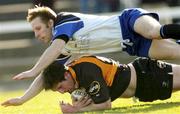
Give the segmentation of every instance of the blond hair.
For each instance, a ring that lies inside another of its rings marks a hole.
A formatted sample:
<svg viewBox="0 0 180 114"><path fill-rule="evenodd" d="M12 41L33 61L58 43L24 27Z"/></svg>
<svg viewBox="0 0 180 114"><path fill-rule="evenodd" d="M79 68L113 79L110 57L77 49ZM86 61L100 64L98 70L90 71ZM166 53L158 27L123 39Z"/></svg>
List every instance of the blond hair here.
<svg viewBox="0 0 180 114"><path fill-rule="evenodd" d="M51 9L49 7L41 6L43 7L38 6L34 6L36 7L28 10L27 21L30 22L37 17L40 17L41 18L43 22L47 23L50 19L55 20L56 16L57 16L55 12Z"/></svg>

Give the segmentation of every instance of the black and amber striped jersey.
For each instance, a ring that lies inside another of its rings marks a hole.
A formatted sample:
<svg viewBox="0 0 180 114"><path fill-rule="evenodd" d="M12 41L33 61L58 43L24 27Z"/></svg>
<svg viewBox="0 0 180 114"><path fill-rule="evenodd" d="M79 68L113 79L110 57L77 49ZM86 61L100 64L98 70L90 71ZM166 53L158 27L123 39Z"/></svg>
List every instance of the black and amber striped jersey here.
<svg viewBox="0 0 180 114"><path fill-rule="evenodd" d="M101 103L106 101L109 99L114 100L117 98L124 92L128 85L130 80L130 68L126 65L120 64L117 62L111 59L98 56L85 56L73 61L67 65L68 67L69 72L71 73L74 79L79 85L79 87L87 89L86 90L86 91L91 97L95 103Z"/></svg>

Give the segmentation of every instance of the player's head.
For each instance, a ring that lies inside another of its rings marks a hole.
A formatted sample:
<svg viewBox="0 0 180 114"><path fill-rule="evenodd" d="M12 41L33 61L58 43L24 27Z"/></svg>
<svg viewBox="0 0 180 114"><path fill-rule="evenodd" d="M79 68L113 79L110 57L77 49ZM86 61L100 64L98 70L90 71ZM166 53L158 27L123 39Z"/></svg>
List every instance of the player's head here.
<svg viewBox="0 0 180 114"><path fill-rule="evenodd" d="M28 12L27 21L30 22L31 25L36 37L37 38L43 42L45 43L49 43L51 41L52 35L52 29L54 25L54 20L55 20L57 15L56 14L53 10L48 7L41 7L35 6L37 7L28 10Z"/></svg>
<svg viewBox="0 0 180 114"><path fill-rule="evenodd" d="M45 69L43 73L44 79L43 77L45 90L52 89L50 90L59 91L61 93L69 92L71 93L74 89L74 84L75 84L73 79L70 73L65 66L61 64L56 61L54 62Z"/></svg>
<svg viewBox="0 0 180 114"><path fill-rule="evenodd" d="M45 23L47 23L50 19L55 20L57 15L56 14L51 8L44 6L37 6L34 8L32 8L28 10L28 12L27 21L30 22L37 17L41 17L42 21Z"/></svg>
<svg viewBox="0 0 180 114"><path fill-rule="evenodd" d="M62 81L65 80L64 76L65 70L66 72L65 66L55 61L56 62L54 62L47 67L43 72L44 79L44 83L45 89L52 89L54 85L58 84L57 83Z"/></svg>

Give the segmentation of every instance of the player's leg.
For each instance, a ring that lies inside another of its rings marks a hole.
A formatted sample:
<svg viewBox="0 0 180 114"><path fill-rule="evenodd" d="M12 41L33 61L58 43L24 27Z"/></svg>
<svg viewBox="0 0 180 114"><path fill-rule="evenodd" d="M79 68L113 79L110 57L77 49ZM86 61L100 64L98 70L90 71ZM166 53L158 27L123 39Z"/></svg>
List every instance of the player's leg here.
<svg viewBox="0 0 180 114"><path fill-rule="evenodd" d="M134 26L134 31L146 38L151 39L161 39L160 34L160 30L161 26L159 22L155 19L152 17L148 15L144 15L140 17L135 21Z"/></svg>
<svg viewBox="0 0 180 114"><path fill-rule="evenodd" d="M176 65L174 64L172 65L173 77L173 91L175 91L180 90L180 65Z"/></svg>
<svg viewBox="0 0 180 114"><path fill-rule="evenodd" d="M156 19L149 15L144 15L140 17L135 21L134 27L134 31L143 36L146 38L151 39L165 39L169 38L176 39L180 39L180 25L178 24L166 24L162 26Z"/></svg>
<svg viewBox="0 0 180 114"><path fill-rule="evenodd" d="M180 40L177 40L176 43L180 44Z"/></svg>
<svg viewBox="0 0 180 114"><path fill-rule="evenodd" d="M141 101L152 101L160 99L163 100L169 98L170 98L172 90L173 84L173 79L172 66L168 63L162 61L143 57L144 58L139 58L135 59L132 63L136 71L137 79L137 83L135 95Z"/></svg>
<svg viewBox="0 0 180 114"><path fill-rule="evenodd" d="M150 58L159 59L164 59L168 60L173 59L180 59L180 45L173 41L169 39L165 39L161 40L153 40L150 47L149 52L149 56Z"/></svg>

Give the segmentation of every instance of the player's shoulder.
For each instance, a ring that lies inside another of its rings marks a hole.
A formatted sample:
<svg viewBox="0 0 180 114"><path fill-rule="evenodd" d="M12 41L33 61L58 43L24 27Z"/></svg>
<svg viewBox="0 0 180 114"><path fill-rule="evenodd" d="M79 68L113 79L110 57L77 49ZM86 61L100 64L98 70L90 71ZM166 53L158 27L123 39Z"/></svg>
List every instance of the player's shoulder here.
<svg viewBox="0 0 180 114"><path fill-rule="evenodd" d="M73 21L77 21L81 19L75 14L77 13L71 12L61 12L59 13L58 13L55 21L55 25L58 25L63 23Z"/></svg>

